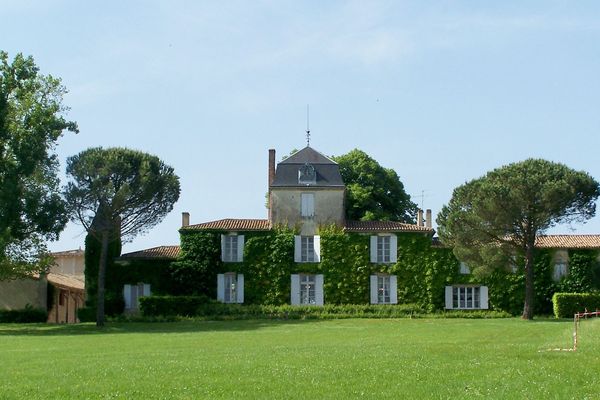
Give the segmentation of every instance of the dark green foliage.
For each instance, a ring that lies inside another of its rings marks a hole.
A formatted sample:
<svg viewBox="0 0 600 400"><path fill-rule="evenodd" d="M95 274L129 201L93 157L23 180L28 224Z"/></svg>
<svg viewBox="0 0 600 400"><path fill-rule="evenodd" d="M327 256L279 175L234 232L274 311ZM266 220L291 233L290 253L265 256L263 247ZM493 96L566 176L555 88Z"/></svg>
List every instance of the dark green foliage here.
<svg viewBox="0 0 600 400"><path fill-rule="evenodd" d="M321 257L320 270L324 275L324 293L326 302L336 304L363 304L369 302L369 278L373 267L370 262L369 235L346 234L339 228L333 226L320 230L322 252Z"/></svg>
<svg viewBox="0 0 600 400"><path fill-rule="evenodd" d="M169 297L157 298L149 297L140 299L142 306L143 313L142 317L132 317L137 321L161 321L178 320L178 317L197 317L214 320L267 319L334 319L357 318L416 318L427 317L456 318L506 318L511 314L495 311L460 311L431 314L417 305L413 304L390 305L328 304L323 306L255 305L224 304L209 300L204 297Z"/></svg>
<svg viewBox="0 0 600 400"><path fill-rule="evenodd" d="M59 164L54 152L56 143L65 130L77 133L77 123L65 120L64 115L68 109L62 105L62 99L66 91L58 78L40 75L33 59L18 53L10 64L6 52L0 50L0 275L0 279L8 279L34 272L42 272L52 261L38 256L45 252L45 241L56 240L68 219L64 202L60 195L57 173Z"/></svg>
<svg viewBox="0 0 600 400"><path fill-rule="evenodd" d="M0 310L0 323L45 323L47 320L47 310L35 308L28 304L24 309L20 310Z"/></svg>
<svg viewBox="0 0 600 400"><path fill-rule="evenodd" d="M569 252L568 273L558 284L557 291L562 292L567 292L584 293L600 289L600 264L597 259L598 251L594 250L580 250Z"/></svg>
<svg viewBox="0 0 600 400"><path fill-rule="evenodd" d="M200 296L152 296L140 298L140 309L143 316L170 316L174 315L183 316L193 316L198 315L199 306L206 304L216 302L201 294Z"/></svg>
<svg viewBox="0 0 600 400"><path fill-rule="evenodd" d="M91 234L87 234L85 240L85 251L84 255L85 269L86 306L91 307L97 307L98 276L98 270L100 258L101 246L100 241ZM109 243L107 260L107 291L115 291L115 287L108 287L110 284L116 284L112 278L111 273L115 266L114 259L121 255L121 240L118 238Z"/></svg>
<svg viewBox="0 0 600 400"><path fill-rule="evenodd" d="M173 169L157 157L146 153L124 148L114 148L104 149L99 147L86 150L67 159L67 175L70 179L64 193L74 219L82 224L88 233L93 236L101 243L98 267L97 296L97 326L104 326L105 286L110 243L116 240L130 239L158 224L172 209L180 194L179 178L175 174Z"/></svg>
<svg viewBox="0 0 600 400"><path fill-rule="evenodd" d="M96 308L94 307L82 307L77 310L77 316L80 322L95 322L96 320Z"/></svg>
<svg viewBox="0 0 600 400"><path fill-rule="evenodd" d="M431 237L420 234L399 234L398 239L398 263L388 271L381 271L398 274L398 302L415 302L430 311L444 309L444 287L452 283L464 283L460 280L466 278L458 274L458 262L449 248L431 247Z"/></svg>
<svg viewBox="0 0 600 400"><path fill-rule="evenodd" d="M216 288L217 274L222 263L220 259L220 237L217 233L200 231L201 232L183 232L181 235L181 246L180 255L177 261L172 263L170 267L170 271L172 279L173 292L182 295L204 295L212 298L216 298Z"/></svg>
<svg viewBox="0 0 600 400"><path fill-rule="evenodd" d="M355 149L346 154L333 158L339 165L341 175L346 187L346 217L351 220L388 220L414 223L417 210L416 204L412 202L397 174L393 169L385 168L361 150Z"/></svg>
<svg viewBox="0 0 600 400"><path fill-rule="evenodd" d="M245 238L244 263L221 263L219 272L235 272L244 273L245 281L245 302L249 304L265 304L282 305L290 302L290 274L295 272L293 231L285 227L278 227L269 232L253 233L248 233Z"/></svg>
<svg viewBox="0 0 600 400"><path fill-rule="evenodd" d="M596 208L595 202L600 194L600 185L586 172L572 170L565 165L540 159L529 159L524 161L507 165L489 172L484 176L466 183L456 188L448 205L444 206L437 219L440 237L447 246L452 247L457 257L482 269L504 268L510 258L516 256L525 258L525 295L523 318L532 319L535 311L535 269L534 258L536 238L556 224L573 221L584 221L594 216Z"/></svg>
<svg viewBox="0 0 600 400"><path fill-rule="evenodd" d="M600 310L600 293L597 292L593 293L555 293L552 299L555 318L572 318L575 313L579 313L587 310L591 312Z"/></svg>

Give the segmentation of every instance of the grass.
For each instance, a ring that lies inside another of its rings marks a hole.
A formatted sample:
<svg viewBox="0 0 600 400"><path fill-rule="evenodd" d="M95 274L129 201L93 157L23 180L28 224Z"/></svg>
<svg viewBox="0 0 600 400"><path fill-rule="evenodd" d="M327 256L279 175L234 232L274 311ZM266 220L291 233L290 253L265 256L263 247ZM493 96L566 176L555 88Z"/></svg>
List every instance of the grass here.
<svg viewBox="0 0 600 400"><path fill-rule="evenodd" d="M572 322L549 320L527 322L516 319L473 320L457 319L405 319L391 320L351 319L320 321L243 321L111 324L101 331L88 324L74 326L22 325L0 325L0 399L239 399L438 398L526 398L531 399L600 398L597 383L600 361L597 355L600 347L600 320L582 321L578 352L546 351L552 348L571 347Z"/></svg>

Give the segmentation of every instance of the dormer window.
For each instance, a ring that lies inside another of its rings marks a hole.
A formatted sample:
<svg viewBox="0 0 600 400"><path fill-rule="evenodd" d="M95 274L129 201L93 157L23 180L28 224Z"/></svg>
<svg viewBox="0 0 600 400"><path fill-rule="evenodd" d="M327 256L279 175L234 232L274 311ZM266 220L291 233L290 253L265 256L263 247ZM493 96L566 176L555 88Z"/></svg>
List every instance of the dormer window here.
<svg viewBox="0 0 600 400"><path fill-rule="evenodd" d="M298 183L307 185L316 184L316 172L315 167L307 163L299 168L298 175Z"/></svg>

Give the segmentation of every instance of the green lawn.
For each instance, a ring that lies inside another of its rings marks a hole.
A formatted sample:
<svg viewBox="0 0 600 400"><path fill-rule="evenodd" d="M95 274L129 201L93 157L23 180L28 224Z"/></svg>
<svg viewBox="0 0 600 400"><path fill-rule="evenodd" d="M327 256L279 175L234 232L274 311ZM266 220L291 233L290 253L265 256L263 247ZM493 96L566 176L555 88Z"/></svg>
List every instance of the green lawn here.
<svg viewBox="0 0 600 400"><path fill-rule="evenodd" d="M92 326L0 325L0 399L154 399L165 398L207 399L274 398L282 399L425 398L482 398L533 399L600 398L600 320L582 322L578 352L546 351L552 348L571 348L572 322L547 320L528 322L515 319L476 320L454 319L403 319L395 320L354 319L321 321L248 321L109 324L102 332Z"/></svg>

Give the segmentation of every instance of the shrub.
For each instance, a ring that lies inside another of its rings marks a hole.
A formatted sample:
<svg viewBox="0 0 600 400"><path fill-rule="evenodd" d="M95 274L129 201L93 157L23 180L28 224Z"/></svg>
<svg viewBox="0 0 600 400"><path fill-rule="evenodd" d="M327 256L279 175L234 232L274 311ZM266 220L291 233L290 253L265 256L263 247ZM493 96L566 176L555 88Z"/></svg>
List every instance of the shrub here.
<svg viewBox="0 0 600 400"><path fill-rule="evenodd" d="M554 314L557 318L572 318L575 313L582 312L586 310L593 311L600 309L600 293L596 292L594 293L555 293L552 299L553 302Z"/></svg>
<svg viewBox="0 0 600 400"><path fill-rule="evenodd" d="M415 304L385 305L344 304L340 305L330 304L323 306L261 305L225 304L213 301L203 296L153 296L140 299L142 311L142 320L152 321L175 320L182 317L199 317L203 319L231 320L250 319L333 319L358 318L410 318L428 315L423 308ZM437 317L468 318L497 318L511 316L507 313L491 311L473 311L471 312L457 312L432 314Z"/></svg>
<svg viewBox="0 0 600 400"><path fill-rule="evenodd" d="M199 295L197 296L158 296L142 297L139 299L141 312L143 316L169 316L173 315L186 316L193 316L198 315L199 307L214 301L203 295Z"/></svg>
<svg viewBox="0 0 600 400"><path fill-rule="evenodd" d="M77 318L78 318L80 322L95 322L96 320L97 311L95 307L82 307L77 310Z"/></svg>
<svg viewBox="0 0 600 400"><path fill-rule="evenodd" d="M47 321L47 311L43 309L35 308L28 304L24 309L18 310L0 310L0 323L42 323Z"/></svg>

